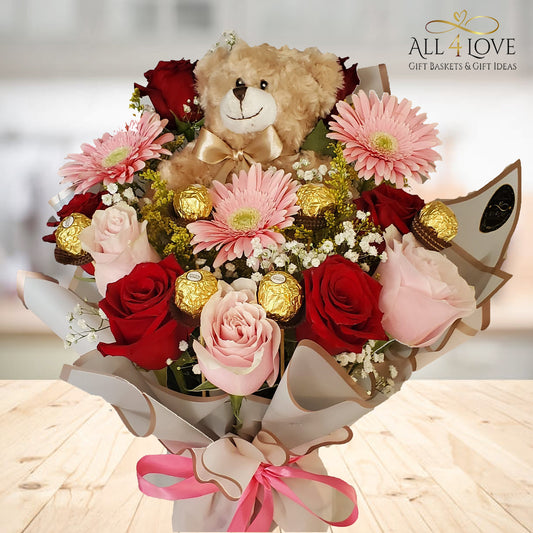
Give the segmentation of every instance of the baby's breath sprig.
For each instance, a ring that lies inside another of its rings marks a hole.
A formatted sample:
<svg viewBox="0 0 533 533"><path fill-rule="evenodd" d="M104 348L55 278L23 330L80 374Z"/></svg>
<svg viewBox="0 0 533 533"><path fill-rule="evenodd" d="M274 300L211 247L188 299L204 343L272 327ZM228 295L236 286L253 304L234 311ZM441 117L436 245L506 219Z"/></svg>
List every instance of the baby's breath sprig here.
<svg viewBox="0 0 533 533"><path fill-rule="evenodd" d="M384 363L385 360L384 349L391 343L396 341L392 339L388 341L381 341L369 340L363 346L361 352L357 353L351 352L344 352L335 356L336 361L344 368L355 382L366 382L367 378L372 375L375 381L377 389L384 394L389 395L393 393L395 385L394 379L398 374L396 367L393 365L389 365L388 370L389 377L381 376L374 365Z"/></svg>
<svg viewBox="0 0 533 533"><path fill-rule="evenodd" d="M98 333L109 328L109 323L103 311L88 304L83 306L81 304L77 304L72 312L68 314L66 318L69 326L67 335L65 337L64 344L65 348L68 348L84 339L94 342L98 342ZM89 324L84 316L96 317L90 320Z"/></svg>
<svg viewBox="0 0 533 533"><path fill-rule="evenodd" d="M297 179L307 182L322 182L328 171L328 167L324 164L321 165L317 168L309 168L311 164L308 158L303 157L292 165L292 169L295 171Z"/></svg>
<svg viewBox="0 0 533 533"><path fill-rule="evenodd" d="M219 41L215 43L214 47L209 50L212 54L218 47L224 46L229 52L238 41L238 37L235 31L231 30L232 31L225 31L223 32Z"/></svg>
<svg viewBox="0 0 533 533"><path fill-rule="evenodd" d="M119 202L124 201L130 205L135 207L139 203L139 199L144 193L144 188L139 182L135 181L130 184L124 184L110 183L104 186L106 193L102 195L102 203L107 206L113 205Z"/></svg>

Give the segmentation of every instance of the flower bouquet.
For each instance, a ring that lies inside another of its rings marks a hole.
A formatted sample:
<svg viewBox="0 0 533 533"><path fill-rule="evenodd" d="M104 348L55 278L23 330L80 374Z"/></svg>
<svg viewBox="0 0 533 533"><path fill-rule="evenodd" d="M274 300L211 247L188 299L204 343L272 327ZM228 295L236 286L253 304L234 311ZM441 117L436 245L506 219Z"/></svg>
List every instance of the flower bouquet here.
<svg viewBox="0 0 533 533"><path fill-rule="evenodd" d="M55 231L47 237L59 262L78 266L72 285L66 289L42 274L23 273L22 301L82 356L72 365L65 365L61 378L110 402L131 432L139 436L156 435L169 453L140 458L137 469L140 489L147 495L174 500L173 529L201 531L268 531L277 524L286 531L322 531L330 524L347 527L357 519L356 493L345 481L327 475L317 452L323 446L346 443L353 437L349 426L400 388L412 373L487 326L490 297L511 277L500 269L518 216L520 200L520 164L515 163L480 190L462 199L426 202L408 190L410 183L426 181L439 159L437 129L411 103L391 96L385 67L346 67L347 59L309 49L303 51L267 46L250 46L231 35L199 61L162 61L146 75L146 86L136 84L131 104L137 117L116 134L107 133L69 157L59 173L70 186L51 201L58 215L49 222Z"/></svg>

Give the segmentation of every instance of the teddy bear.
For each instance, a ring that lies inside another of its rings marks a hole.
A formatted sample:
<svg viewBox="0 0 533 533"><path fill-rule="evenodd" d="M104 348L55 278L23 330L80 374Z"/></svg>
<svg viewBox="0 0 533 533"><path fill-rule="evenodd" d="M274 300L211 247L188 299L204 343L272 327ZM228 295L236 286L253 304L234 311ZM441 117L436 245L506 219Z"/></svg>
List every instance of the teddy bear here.
<svg viewBox="0 0 533 533"><path fill-rule="evenodd" d="M338 91L343 89L345 69L343 63L335 54L321 52L315 48L308 48L302 51L286 47L276 48L267 44L252 46L240 40L232 48L218 47L199 60L194 71L197 82L197 92L205 117L204 127L200 131L199 137L159 166L160 173L171 189L178 191L194 183L209 186L214 179L223 182L230 179L232 174L260 162L264 168L275 167L294 174L293 164L303 158L308 168L317 168L330 159L313 151L301 150L302 144L319 120L328 116L338 99Z"/></svg>

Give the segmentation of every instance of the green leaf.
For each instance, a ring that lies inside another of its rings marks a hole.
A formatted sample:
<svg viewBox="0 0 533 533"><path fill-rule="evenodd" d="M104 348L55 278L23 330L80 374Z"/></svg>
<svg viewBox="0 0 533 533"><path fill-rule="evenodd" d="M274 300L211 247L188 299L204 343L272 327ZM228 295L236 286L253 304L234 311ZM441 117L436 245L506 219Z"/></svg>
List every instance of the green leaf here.
<svg viewBox="0 0 533 533"><path fill-rule="evenodd" d="M218 390L219 388L208 381L205 381L193 389L190 389L191 392L198 392L210 390Z"/></svg>
<svg viewBox="0 0 533 533"><path fill-rule="evenodd" d="M301 147L302 150L309 150L314 151L320 154L333 157L335 155L331 145L332 141L325 136L330 132L322 120L319 120L314 128L305 139Z"/></svg>
<svg viewBox="0 0 533 533"><path fill-rule="evenodd" d="M153 371L157 379L159 384L164 387L168 386L167 385L167 369L165 366L165 368L154 370Z"/></svg>
<svg viewBox="0 0 533 533"><path fill-rule="evenodd" d="M178 118L176 114L172 112L175 121L177 134L180 135L184 135L186 139L190 142L194 140L196 136L197 132L203 125L205 119L202 117L199 121L195 122L188 122L182 121Z"/></svg>

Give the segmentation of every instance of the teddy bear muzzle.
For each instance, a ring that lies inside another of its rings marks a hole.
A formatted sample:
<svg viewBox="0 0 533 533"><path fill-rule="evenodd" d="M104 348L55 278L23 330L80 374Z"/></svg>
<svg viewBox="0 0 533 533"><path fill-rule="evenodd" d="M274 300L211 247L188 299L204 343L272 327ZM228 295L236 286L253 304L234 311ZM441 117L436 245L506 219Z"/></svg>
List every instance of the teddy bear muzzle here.
<svg viewBox="0 0 533 533"><path fill-rule="evenodd" d="M277 114L277 105L272 95L265 91L254 87L239 86L229 90L224 96L219 108L222 121L226 128L235 133L242 134L258 132L263 130L275 122Z"/></svg>

